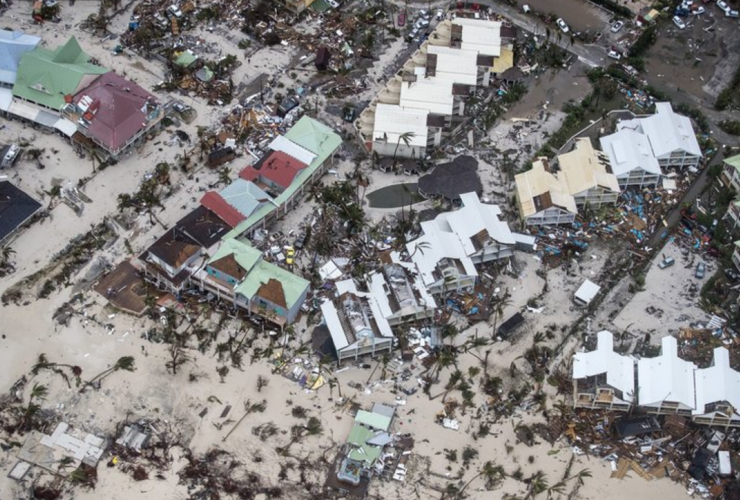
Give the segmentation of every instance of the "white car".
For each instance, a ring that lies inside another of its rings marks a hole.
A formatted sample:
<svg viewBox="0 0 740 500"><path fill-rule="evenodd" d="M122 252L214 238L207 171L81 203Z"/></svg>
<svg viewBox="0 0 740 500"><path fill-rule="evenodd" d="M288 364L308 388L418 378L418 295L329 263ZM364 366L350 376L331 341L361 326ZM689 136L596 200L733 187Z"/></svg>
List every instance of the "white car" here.
<svg viewBox="0 0 740 500"><path fill-rule="evenodd" d="M571 30L570 29L567 24L562 18L558 18L556 22L556 23L563 33L567 33Z"/></svg>
<svg viewBox="0 0 740 500"><path fill-rule="evenodd" d="M725 16L728 17L736 18L740 17L740 12L739 12L736 10L727 10L729 11L725 11Z"/></svg>
<svg viewBox="0 0 740 500"><path fill-rule="evenodd" d="M731 9L727 3L723 0L717 0L717 2L716 3L719 8L726 13L729 11L731 11Z"/></svg>
<svg viewBox="0 0 740 500"><path fill-rule="evenodd" d="M610 49L607 53L608 57L609 57L618 61L622 58L622 54L613 49Z"/></svg>
<svg viewBox="0 0 740 500"><path fill-rule="evenodd" d="M438 21L443 19L444 17L444 11L442 8L438 8L436 14L436 18Z"/></svg>
<svg viewBox="0 0 740 500"><path fill-rule="evenodd" d="M699 6L691 12L694 15L700 15L705 13L706 11L704 7L703 6Z"/></svg>
<svg viewBox="0 0 740 500"><path fill-rule="evenodd" d="M686 28L686 25L680 17L676 16L674 16L672 20L673 20L673 22L678 28L682 30Z"/></svg>
<svg viewBox="0 0 740 500"><path fill-rule="evenodd" d="M612 25L611 30L614 34L615 33L619 32L623 27L624 26L624 22L620 20L616 22Z"/></svg>

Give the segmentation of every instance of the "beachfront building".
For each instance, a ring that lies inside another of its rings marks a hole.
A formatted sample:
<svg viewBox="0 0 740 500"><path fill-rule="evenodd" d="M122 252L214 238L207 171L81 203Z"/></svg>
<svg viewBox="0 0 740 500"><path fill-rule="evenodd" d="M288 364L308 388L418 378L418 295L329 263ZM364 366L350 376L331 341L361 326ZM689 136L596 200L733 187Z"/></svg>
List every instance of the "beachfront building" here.
<svg viewBox="0 0 740 500"><path fill-rule="evenodd" d="M433 317L437 306L433 297L427 290L420 278L414 272L413 263L401 261L398 252L391 252L382 256L383 266L377 271L368 276L368 287L385 319L393 326L409 322L425 320Z"/></svg>
<svg viewBox="0 0 740 500"><path fill-rule="evenodd" d="M722 183L728 188L732 189L740 194L740 154L734 156L724 159L723 164L723 168L721 178Z"/></svg>
<svg viewBox="0 0 740 500"><path fill-rule="evenodd" d="M236 227L264 206L272 204L273 198L255 183L238 178L221 190L207 192L200 200L201 205L214 213L232 228Z"/></svg>
<svg viewBox="0 0 740 500"><path fill-rule="evenodd" d="M576 353L573 358L573 381L574 407L578 408L599 409L614 411L628 411L632 405L635 389L634 362L631 357L618 354L613 349L614 344L612 332L602 331L597 334L597 347L594 351Z"/></svg>
<svg viewBox="0 0 740 500"><path fill-rule="evenodd" d="M352 279L336 282L337 296L332 300L327 300L321 304L321 309L324 323L329 331L333 343L336 356L338 362L348 359L357 360L360 356L381 354L392 351L394 337L391 327L378 302L378 297L371 293L358 291Z"/></svg>
<svg viewBox="0 0 740 500"><path fill-rule="evenodd" d="M639 406L650 414L676 414L690 416L695 408L694 373L696 369L696 364L678 358L678 349L677 340L670 335L663 337L661 355L653 358L643 358L638 361L638 396Z"/></svg>
<svg viewBox="0 0 740 500"><path fill-rule="evenodd" d="M713 426L734 427L740 427L740 416L737 411L740 407L740 373L730 367L729 350L723 346L714 349L712 366L702 369L698 369L694 372L696 393L696 404L693 413L693 419L696 423Z"/></svg>
<svg viewBox="0 0 740 500"><path fill-rule="evenodd" d="M577 138L575 142L574 148L571 152L558 155L559 177L567 188L568 193L573 197L577 206L582 207L588 204L591 208L597 208L607 204L615 204L621 191L616 176L608 171L608 159L600 152L594 149L589 138Z"/></svg>
<svg viewBox="0 0 740 500"><path fill-rule="evenodd" d="M41 40L40 37L26 34L22 31L18 31L0 30L0 87L4 88L11 89L15 83L19 64L22 57L25 53L35 49Z"/></svg>
<svg viewBox="0 0 740 500"><path fill-rule="evenodd" d="M517 206L521 220L525 226L538 226L568 224L572 224L577 214L577 208L574 197L569 193L568 186L560 179L551 172L549 161L544 156L535 160L531 169L515 176Z"/></svg>
<svg viewBox="0 0 740 500"><path fill-rule="evenodd" d="M422 222L421 226L423 234L415 240L407 244L406 248L422 281L432 295L457 290L471 290L474 286L478 275L475 265L502 259L511 256L516 242L507 224L499 219L502 210L496 205L481 203L476 193L465 193L460 196L462 204L461 209L441 214L432 221Z"/></svg>
<svg viewBox="0 0 740 500"><path fill-rule="evenodd" d="M77 132L72 137L73 142L89 150L98 152L100 157L118 159L126 152L143 143L147 135L160 129L168 107L160 105L153 95L135 83L113 72L108 72L97 78L89 85L75 94L62 109L62 116L77 124Z"/></svg>
<svg viewBox="0 0 740 500"><path fill-rule="evenodd" d="M670 167L686 168L697 167L703 156L690 119L674 112L669 102L655 103L655 114L650 116L618 121L617 130L631 130L647 137L653 154L662 169Z"/></svg>
<svg viewBox="0 0 740 500"><path fill-rule="evenodd" d="M513 41L516 35L516 29L503 26L501 22L477 19L457 18L451 21L445 19L439 23L429 38L425 40L397 74L393 76L355 122L355 127L366 149L379 155L397 158L420 158L426 156L428 150L440 146L443 140L456 132L466 121L466 102L478 86L489 86L495 78L513 66Z"/></svg>
<svg viewBox="0 0 740 500"><path fill-rule="evenodd" d="M262 252L246 243L233 239L224 239L204 266L200 267L193 273L191 282L203 290L212 293L220 300L225 300L246 311L248 315L256 315L281 327L294 322L307 295L310 283L306 280L277 265L264 261Z"/></svg>
<svg viewBox="0 0 740 500"><path fill-rule="evenodd" d="M177 294L184 290L188 285L191 274L204 264L204 255L207 249L216 244L229 228L223 221L210 211L202 207L198 208L181 219L161 237L138 257L145 278L159 288Z"/></svg>
<svg viewBox="0 0 740 500"><path fill-rule="evenodd" d="M634 130L623 128L615 133L600 138L601 149L608 158L611 173L616 176L619 186L622 190L633 187L633 188L656 187L661 177L661 169L658 160L653 154L648 137Z"/></svg>
<svg viewBox="0 0 740 500"><path fill-rule="evenodd" d="M12 184L9 180L0 180L0 249L7 245L18 233L26 222L28 222L41 208L41 204L26 193Z"/></svg>

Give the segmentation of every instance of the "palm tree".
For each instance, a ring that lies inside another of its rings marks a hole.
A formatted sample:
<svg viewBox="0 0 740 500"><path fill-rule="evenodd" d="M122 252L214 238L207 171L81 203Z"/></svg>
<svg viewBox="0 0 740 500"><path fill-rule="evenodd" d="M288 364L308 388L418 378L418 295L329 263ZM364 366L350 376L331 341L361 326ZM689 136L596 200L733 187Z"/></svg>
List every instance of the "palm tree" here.
<svg viewBox="0 0 740 500"><path fill-rule="evenodd" d="M468 339L463 346L463 352L468 353L475 357L480 363L483 366L484 374L487 374L488 368L488 358L491 350L486 348L484 357L481 357L472 351L480 348L489 346L491 342L490 340L483 337L479 337L477 334L473 337Z"/></svg>
<svg viewBox="0 0 740 500"><path fill-rule="evenodd" d="M411 141L415 136L415 132L405 132L400 134L397 141L397 144L394 150L393 159L394 170L395 168L397 151L402 141L408 148Z"/></svg>
<svg viewBox="0 0 740 500"><path fill-rule="evenodd" d="M491 337L493 340L497 334L497 330L498 322L503 316L505 309L512 304L511 296L507 288L501 297L497 300L492 298L492 302L494 302L494 322Z"/></svg>
<svg viewBox="0 0 740 500"><path fill-rule="evenodd" d="M546 475L541 471L538 471L525 481L528 485L528 490L524 500L527 500L531 498L535 498L539 494L544 492L548 490L549 488Z"/></svg>
<svg viewBox="0 0 740 500"><path fill-rule="evenodd" d="M48 388L44 385L35 383L29 395L29 402L24 413L22 420L19 427L26 428L40 409L40 405L35 402L35 400L45 400L48 393Z"/></svg>
<svg viewBox="0 0 740 500"><path fill-rule="evenodd" d="M133 356L125 356L118 359L114 366L110 367L94 377L81 388L80 392L84 392L86 387L96 384L100 384L102 380L114 372L122 370L132 372L135 368L135 361Z"/></svg>
<svg viewBox="0 0 740 500"><path fill-rule="evenodd" d="M495 465L492 461L486 461L476 475L466 482L457 494L457 498L463 498L464 492L474 480L480 477L485 477L487 488L499 480L506 476L506 474L502 466Z"/></svg>
<svg viewBox="0 0 740 500"><path fill-rule="evenodd" d="M430 243L425 241L421 241L414 244L414 251L410 254L409 258L413 258L417 251L423 256L424 254L424 250L427 250L431 248L431 244Z"/></svg>
<svg viewBox="0 0 740 500"><path fill-rule="evenodd" d="M0 267L10 266L10 260L12 256L16 254L16 251L9 246L5 245L0 252Z"/></svg>

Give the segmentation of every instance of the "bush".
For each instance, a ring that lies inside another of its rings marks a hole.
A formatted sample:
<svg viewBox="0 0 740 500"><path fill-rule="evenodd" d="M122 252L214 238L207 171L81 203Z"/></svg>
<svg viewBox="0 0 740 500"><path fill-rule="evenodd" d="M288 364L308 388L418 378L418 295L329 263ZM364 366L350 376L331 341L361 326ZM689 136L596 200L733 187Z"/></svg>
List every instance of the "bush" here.
<svg viewBox="0 0 740 500"><path fill-rule="evenodd" d="M725 120L718 123L719 128L725 132L732 135L736 135L736 136L740 135L740 121L736 120Z"/></svg>
<svg viewBox="0 0 740 500"><path fill-rule="evenodd" d="M630 49L629 54L632 59L638 58L645 54L656 41L657 39L657 25L653 24L645 29L634 43Z"/></svg>

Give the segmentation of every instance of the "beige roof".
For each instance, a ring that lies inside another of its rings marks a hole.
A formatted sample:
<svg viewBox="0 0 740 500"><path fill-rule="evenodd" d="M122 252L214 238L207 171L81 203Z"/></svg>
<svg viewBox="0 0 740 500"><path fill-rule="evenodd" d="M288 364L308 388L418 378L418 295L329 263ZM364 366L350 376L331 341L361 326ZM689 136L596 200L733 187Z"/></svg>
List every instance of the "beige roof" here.
<svg viewBox="0 0 740 500"><path fill-rule="evenodd" d="M579 138L573 151L558 156L558 161L561 172L558 177L565 181L569 194L574 195L598 186L614 192L620 192L618 181L615 175L607 171L608 158L602 153L594 149L589 138Z"/></svg>
<svg viewBox="0 0 740 500"><path fill-rule="evenodd" d="M567 191L567 187L564 182L548 171L546 167L547 158L540 158L534 162L531 170L516 175L515 179L520 212L522 217L529 217L552 206L556 206L575 214L577 210L574 198Z"/></svg>

